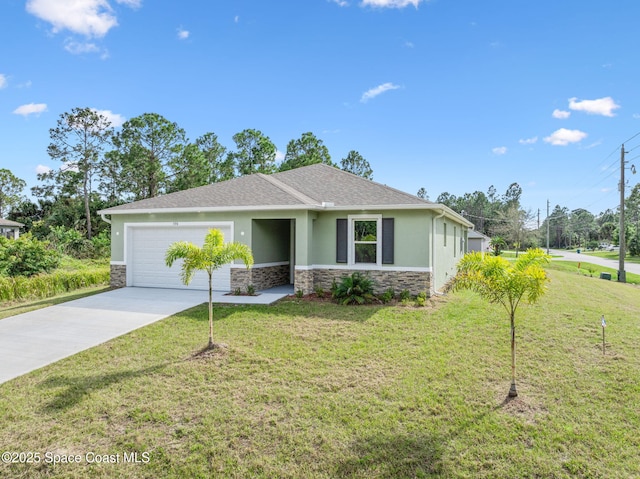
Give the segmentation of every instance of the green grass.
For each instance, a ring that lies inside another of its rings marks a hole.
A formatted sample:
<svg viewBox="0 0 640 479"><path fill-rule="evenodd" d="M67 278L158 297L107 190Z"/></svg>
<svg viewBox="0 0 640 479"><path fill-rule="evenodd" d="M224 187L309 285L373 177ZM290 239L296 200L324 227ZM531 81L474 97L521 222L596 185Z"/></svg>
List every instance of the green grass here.
<svg viewBox="0 0 640 479"><path fill-rule="evenodd" d="M596 264L585 262L564 261L560 260L553 260L548 268L558 270L599 279L600 273L603 272L610 273L613 282L617 281L617 269L611 268ZM640 283L640 275L628 272L626 272L626 282L630 284L639 285ZM580 268L577 267L579 263Z"/></svg>
<svg viewBox="0 0 640 479"><path fill-rule="evenodd" d="M618 251L587 251L581 250L581 253L588 255L612 260L617 261L619 260L619 256ZM625 261L632 263L640 263L640 257L632 256L627 253L625 256Z"/></svg>
<svg viewBox="0 0 640 479"><path fill-rule="evenodd" d="M517 320L519 398L506 401L510 378L509 329L505 312L468 292L456 293L427 308L380 307L344 307L293 300L270 307L218 307L214 336L228 347L208 356L193 356L207 341L207 307L200 306L0 386L0 442L5 450L80 455L83 464L0 465L2 478L248 478L517 478L640 478L640 415L637 405L640 371L640 291L634 286L600 280L557 269L554 262L549 291L537 305L521 307ZM85 453L103 454L150 453L148 464L86 464ZM607 352L602 355L600 316L607 316Z"/></svg>
<svg viewBox="0 0 640 479"><path fill-rule="evenodd" d="M39 300L4 302L0 304L0 319L55 305L110 290L110 286L101 285L97 286L84 288L70 292Z"/></svg>

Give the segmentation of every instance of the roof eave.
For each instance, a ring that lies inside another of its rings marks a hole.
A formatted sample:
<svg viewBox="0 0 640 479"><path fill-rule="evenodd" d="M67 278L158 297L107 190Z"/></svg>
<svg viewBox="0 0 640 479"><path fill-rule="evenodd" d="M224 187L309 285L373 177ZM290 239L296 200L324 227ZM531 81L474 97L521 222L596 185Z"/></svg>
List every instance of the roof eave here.
<svg viewBox="0 0 640 479"><path fill-rule="evenodd" d="M290 211L297 210L326 211L352 211L357 210L361 211L374 210L435 210L446 213L444 215L468 227L473 227L473 224L457 213L445 205L434 203L425 203L423 204L394 204L372 205L347 205L333 206L320 204L312 205L307 204L285 205L265 205L243 206L221 207L193 207L171 208L152 208L112 210L108 209L97 211L101 215L163 214L178 213L205 213L228 212L265 211Z"/></svg>

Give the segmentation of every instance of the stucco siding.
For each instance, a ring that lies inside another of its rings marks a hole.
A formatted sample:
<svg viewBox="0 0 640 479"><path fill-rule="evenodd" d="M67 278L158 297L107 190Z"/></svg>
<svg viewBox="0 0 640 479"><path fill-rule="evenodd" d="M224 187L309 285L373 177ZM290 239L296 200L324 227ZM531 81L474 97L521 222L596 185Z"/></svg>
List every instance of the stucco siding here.
<svg viewBox="0 0 640 479"><path fill-rule="evenodd" d="M290 220L276 219L255 219L252 222L251 245L255 264L289 261L290 249Z"/></svg>
<svg viewBox="0 0 640 479"><path fill-rule="evenodd" d="M394 218L395 227L394 242L394 266L405 267L429 267L429 245L428 240L432 213L423 211L381 211L369 210L367 211L347 211L320 213L313 226L314 236L312 255L312 264L331 265L336 264L336 219L341 218L346 218L350 215L382 215L382 218Z"/></svg>

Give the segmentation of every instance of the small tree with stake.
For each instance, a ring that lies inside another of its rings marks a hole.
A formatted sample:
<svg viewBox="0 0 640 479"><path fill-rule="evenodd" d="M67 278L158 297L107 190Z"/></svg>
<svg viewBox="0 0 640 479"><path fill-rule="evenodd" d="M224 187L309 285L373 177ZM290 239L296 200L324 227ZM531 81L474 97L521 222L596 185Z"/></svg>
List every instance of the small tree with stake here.
<svg viewBox="0 0 640 479"><path fill-rule="evenodd" d="M211 349L215 347L213 340L213 314L212 291L212 276L214 271L236 259L241 259L249 269L253 264L253 258L250 248L246 245L238 242L224 243L223 233L217 229L210 229L205 238L204 244L201 248L191 242L181 241L172 243L166 252L165 257L166 265L170 267L179 259L183 259L181 270L181 277L184 284L189 285L196 270L206 271L208 275L209 295L209 341L207 349Z"/></svg>
<svg viewBox="0 0 640 479"><path fill-rule="evenodd" d="M467 289L474 291L491 303L500 303L509 314L511 330L511 337L512 381L508 396L513 397L517 396L515 377L515 314L521 300L531 304L535 303L545 292L545 285L548 280L546 273L543 267L550 259L541 249L530 249L513 263L499 256L484 255L479 252L468 253L463 257L458 265L458 272L453 283L453 290Z"/></svg>

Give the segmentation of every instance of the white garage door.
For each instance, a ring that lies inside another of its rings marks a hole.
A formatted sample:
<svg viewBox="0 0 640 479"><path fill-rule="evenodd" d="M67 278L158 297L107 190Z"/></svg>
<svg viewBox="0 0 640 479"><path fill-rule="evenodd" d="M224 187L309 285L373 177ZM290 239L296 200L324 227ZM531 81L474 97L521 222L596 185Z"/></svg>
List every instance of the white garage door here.
<svg viewBox="0 0 640 479"><path fill-rule="evenodd" d="M222 231L227 242L231 237L231 227L227 225L190 226L184 223L176 226L133 226L128 229L128 261L127 270L129 279L128 284L138 287L178 288L186 288L198 290L208 290L208 274L202 270L196 272L189 286L183 284L180 273L183 260L176 261L170 269L165 263L165 254L169 246L176 241L189 241L201 247L209 228L214 227ZM214 272L213 277L213 289L219 291L230 291L230 266L226 265Z"/></svg>

